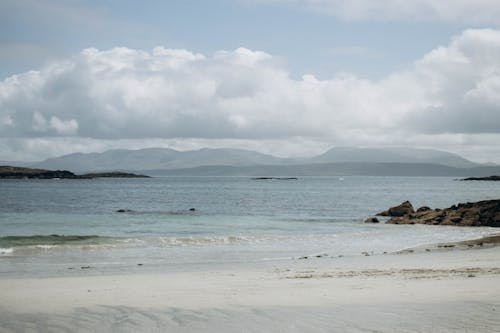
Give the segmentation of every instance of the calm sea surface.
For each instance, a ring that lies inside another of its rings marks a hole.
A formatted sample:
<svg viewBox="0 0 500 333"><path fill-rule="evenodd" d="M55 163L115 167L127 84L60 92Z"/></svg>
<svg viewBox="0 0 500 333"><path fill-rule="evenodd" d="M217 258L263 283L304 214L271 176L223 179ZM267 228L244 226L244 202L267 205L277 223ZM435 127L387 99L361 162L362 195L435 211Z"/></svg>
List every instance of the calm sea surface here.
<svg viewBox="0 0 500 333"><path fill-rule="evenodd" d="M490 228L466 228L435 226L404 226L362 223L365 218L408 199L416 206L447 207L455 203L500 198L500 182L469 182L455 181L451 178L418 177L308 177L295 180L254 180L243 177L161 177L148 179L45 180L0 180L0 276L47 275L71 274L84 270L98 274L163 270L194 270L235 265L271 265L277 262L296 259L301 256L327 253L331 257L359 256L363 252L378 254L429 243L476 238L496 231ZM128 211L119 214L120 208Z"/></svg>

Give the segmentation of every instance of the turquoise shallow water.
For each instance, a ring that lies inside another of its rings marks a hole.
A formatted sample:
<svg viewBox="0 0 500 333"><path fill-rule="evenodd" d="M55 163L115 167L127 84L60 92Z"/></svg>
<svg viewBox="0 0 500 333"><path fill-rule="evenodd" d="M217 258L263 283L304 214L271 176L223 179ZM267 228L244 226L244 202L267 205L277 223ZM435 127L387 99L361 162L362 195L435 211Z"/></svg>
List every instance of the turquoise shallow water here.
<svg viewBox="0 0 500 333"><path fill-rule="evenodd" d="M451 178L357 177L309 177L296 180L254 180L243 177L165 177L146 179L48 180L0 180L0 275L34 275L70 274L74 270L90 266L94 272L106 274L118 271L156 269L186 270L238 265L266 265L307 255L325 253L331 256L354 256L366 251L376 253L388 252L423 244L474 238L493 232L491 228L466 228L419 226L369 225L361 223L365 218L408 199L416 206L446 207L461 202L500 198L500 184L496 182L467 182L455 181ZM92 237L67 238L60 235L75 235Z"/></svg>

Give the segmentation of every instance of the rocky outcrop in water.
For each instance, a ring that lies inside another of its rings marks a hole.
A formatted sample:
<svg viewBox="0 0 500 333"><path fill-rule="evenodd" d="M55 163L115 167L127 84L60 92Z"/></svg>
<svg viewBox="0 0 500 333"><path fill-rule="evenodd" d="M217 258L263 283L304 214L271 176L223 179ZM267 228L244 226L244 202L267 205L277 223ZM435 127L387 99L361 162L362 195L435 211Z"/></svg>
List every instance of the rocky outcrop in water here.
<svg viewBox="0 0 500 333"><path fill-rule="evenodd" d="M369 217L371 218L367 218L364 222L365 223L378 223L380 222L378 218L374 217Z"/></svg>
<svg viewBox="0 0 500 333"><path fill-rule="evenodd" d="M298 178L296 177L255 177L250 179L254 180L298 180Z"/></svg>
<svg viewBox="0 0 500 333"><path fill-rule="evenodd" d="M134 211L130 209L119 209L115 211L118 213L133 213Z"/></svg>
<svg viewBox="0 0 500 333"><path fill-rule="evenodd" d="M380 216L403 216L409 214L416 212L415 211L412 205L409 201L406 201L401 204L397 206L392 207L385 211L381 212L376 215Z"/></svg>
<svg viewBox="0 0 500 333"><path fill-rule="evenodd" d="M92 173L84 174L79 177L83 178L87 178L89 179L98 178L151 178L150 176L139 174L130 173L122 172L104 172L102 173Z"/></svg>
<svg viewBox="0 0 500 333"><path fill-rule="evenodd" d="M418 209L417 211L400 216L393 217L385 223L394 224L419 224L440 225L463 226L477 226L500 227L500 199L496 200L488 200L470 203L462 203L443 209L431 209L427 207Z"/></svg>
<svg viewBox="0 0 500 333"><path fill-rule="evenodd" d="M464 181L500 181L500 176L496 175L492 175L494 176L482 177L471 177L463 179L460 180Z"/></svg>
<svg viewBox="0 0 500 333"><path fill-rule="evenodd" d="M421 206L423 207L419 207L417 210L417 213L425 212L426 211L430 211L431 209L430 207L426 206Z"/></svg>

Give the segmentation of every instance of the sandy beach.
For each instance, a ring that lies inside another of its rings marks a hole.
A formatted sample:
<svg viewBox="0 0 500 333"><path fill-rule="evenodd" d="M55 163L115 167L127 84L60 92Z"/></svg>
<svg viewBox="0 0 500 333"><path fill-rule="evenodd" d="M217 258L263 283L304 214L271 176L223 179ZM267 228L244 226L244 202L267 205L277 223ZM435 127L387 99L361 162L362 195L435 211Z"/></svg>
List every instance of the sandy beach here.
<svg viewBox="0 0 500 333"><path fill-rule="evenodd" d="M500 333L500 0L209 0L0 0L0 333L280 333Z"/></svg>
<svg viewBox="0 0 500 333"><path fill-rule="evenodd" d="M7 332L447 332L494 332L500 330L500 247L477 241L416 249L397 254L349 257L325 257L283 262L270 269L257 269L164 273L103 276L84 269L73 277L1 279L0 332Z"/></svg>

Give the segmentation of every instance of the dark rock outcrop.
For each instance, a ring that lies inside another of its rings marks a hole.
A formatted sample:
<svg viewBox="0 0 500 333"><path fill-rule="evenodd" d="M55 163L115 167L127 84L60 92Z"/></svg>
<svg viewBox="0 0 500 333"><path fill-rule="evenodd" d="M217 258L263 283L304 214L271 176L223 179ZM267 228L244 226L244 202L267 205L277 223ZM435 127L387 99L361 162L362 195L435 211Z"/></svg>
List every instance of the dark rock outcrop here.
<svg viewBox="0 0 500 333"><path fill-rule="evenodd" d="M392 218L385 223L395 224L419 224L440 225L463 226L479 226L500 227L500 199L498 200L488 200L471 203L461 203L445 209L423 210Z"/></svg>
<svg viewBox="0 0 500 333"><path fill-rule="evenodd" d="M130 209L119 209L115 211L118 213L133 213L134 211Z"/></svg>
<svg viewBox="0 0 500 333"><path fill-rule="evenodd" d="M494 176L482 177L471 177L463 179L460 180L464 181L500 181L500 176L496 175L492 175Z"/></svg>
<svg viewBox="0 0 500 333"><path fill-rule="evenodd" d="M254 177L256 178L252 178L252 180L298 180L298 178L296 177Z"/></svg>
<svg viewBox="0 0 500 333"><path fill-rule="evenodd" d="M419 213L431 210L431 208L427 206L423 206L419 208L418 208L416 212Z"/></svg>
<svg viewBox="0 0 500 333"><path fill-rule="evenodd" d="M92 173L84 174L79 177L87 179L100 178L151 178L150 176L139 174L130 173L122 172L105 172L101 173Z"/></svg>
<svg viewBox="0 0 500 333"><path fill-rule="evenodd" d="M413 213L415 212L413 207L411 203L408 201L406 201L401 204L397 206L389 208L388 210L381 212L375 215L382 216L387 216L398 217Z"/></svg>
<svg viewBox="0 0 500 333"><path fill-rule="evenodd" d="M367 219L363 222L366 223L378 223L381 221L377 220L379 219L375 217L371 217Z"/></svg>

